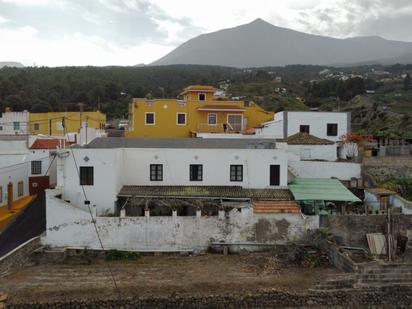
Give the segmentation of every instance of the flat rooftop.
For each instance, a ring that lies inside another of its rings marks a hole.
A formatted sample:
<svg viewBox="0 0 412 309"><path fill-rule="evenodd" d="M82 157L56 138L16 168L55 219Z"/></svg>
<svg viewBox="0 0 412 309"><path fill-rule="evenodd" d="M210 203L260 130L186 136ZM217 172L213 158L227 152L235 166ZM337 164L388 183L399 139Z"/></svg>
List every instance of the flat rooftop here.
<svg viewBox="0 0 412 309"><path fill-rule="evenodd" d="M95 139L87 145L81 147L84 148L100 149L117 148L172 148L179 149L183 148L192 149L275 149L276 144L274 139L258 139L254 138L248 139L241 138L237 139L231 138L226 139L216 138L207 139L201 138L136 138L114 137L102 137Z"/></svg>

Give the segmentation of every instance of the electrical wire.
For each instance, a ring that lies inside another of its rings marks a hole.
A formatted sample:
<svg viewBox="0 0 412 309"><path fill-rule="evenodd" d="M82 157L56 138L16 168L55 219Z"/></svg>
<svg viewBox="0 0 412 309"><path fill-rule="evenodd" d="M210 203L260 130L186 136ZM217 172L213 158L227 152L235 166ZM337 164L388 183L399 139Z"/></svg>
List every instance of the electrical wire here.
<svg viewBox="0 0 412 309"><path fill-rule="evenodd" d="M92 211L90 207L90 203L88 203L87 205L86 203L91 219L92 224L93 223L94 227L100 246L103 251L105 251L105 249L100 235L97 226L96 221L93 215ZM118 294L119 299L121 295L121 294L114 275L112 269L108 263L106 263L109 272L115 289ZM80 172L74 153L73 148L69 146L69 148L71 152L75 166L76 171L79 178L80 180ZM87 201L88 201L86 193L84 187L84 185L80 184L86 202ZM64 126L64 132L65 136L67 134L66 129ZM64 116L63 119L64 121Z"/></svg>

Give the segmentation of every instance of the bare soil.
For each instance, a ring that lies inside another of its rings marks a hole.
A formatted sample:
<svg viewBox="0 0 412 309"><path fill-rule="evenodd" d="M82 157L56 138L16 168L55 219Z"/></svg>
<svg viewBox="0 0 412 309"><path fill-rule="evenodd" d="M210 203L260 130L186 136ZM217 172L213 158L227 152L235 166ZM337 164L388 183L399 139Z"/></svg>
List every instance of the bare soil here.
<svg viewBox="0 0 412 309"><path fill-rule="evenodd" d="M253 253L249 254L223 256L210 254L201 256L143 256L134 261L101 261L88 265L72 263L64 264L30 266L22 269L5 277L0 278L0 290L9 294L9 300L14 303L35 301L39 302L72 298L96 298L113 297L116 291L107 266L110 266L122 297L135 296L153 296L219 294L250 293L272 289L289 291L302 292L312 287L319 281L331 274L338 273L334 268L327 266L311 268L280 262L269 253Z"/></svg>

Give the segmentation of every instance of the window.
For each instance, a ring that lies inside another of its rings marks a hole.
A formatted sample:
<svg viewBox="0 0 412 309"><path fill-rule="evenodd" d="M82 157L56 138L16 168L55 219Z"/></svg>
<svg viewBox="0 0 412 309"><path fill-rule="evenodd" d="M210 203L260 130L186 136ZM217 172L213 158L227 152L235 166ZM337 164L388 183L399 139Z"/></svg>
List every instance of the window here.
<svg viewBox="0 0 412 309"><path fill-rule="evenodd" d="M63 130L64 128L63 121L57 121L56 124L56 130Z"/></svg>
<svg viewBox="0 0 412 309"><path fill-rule="evenodd" d="M300 125L300 133L305 133L309 134L310 132L310 126L308 125Z"/></svg>
<svg viewBox="0 0 412 309"><path fill-rule="evenodd" d="M155 123L155 113L151 112L147 112L146 114L145 112L145 124L148 125L154 125Z"/></svg>
<svg viewBox="0 0 412 309"><path fill-rule="evenodd" d="M279 186L280 184L280 165L270 165L270 186Z"/></svg>
<svg viewBox="0 0 412 309"><path fill-rule="evenodd" d="M42 173L42 161L31 161L31 174L37 174L37 175Z"/></svg>
<svg viewBox="0 0 412 309"><path fill-rule="evenodd" d="M16 132L16 130L20 130L20 122L13 122L13 128Z"/></svg>
<svg viewBox="0 0 412 309"><path fill-rule="evenodd" d="M80 185L94 185L94 169L95 168L87 166L89 167L80 167Z"/></svg>
<svg viewBox="0 0 412 309"><path fill-rule="evenodd" d="M34 123L33 128L35 131L39 130L40 128L40 124L38 123Z"/></svg>
<svg viewBox="0 0 412 309"><path fill-rule="evenodd" d="M229 129L235 131L241 131L242 129L243 117L242 115L234 114L229 114L227 117L227 121L229 125Z"/></svg>
<svg viewBox="0 0 412 309"><path fill-rule="evenodd" d="M177 113L177 125L186 125L186 113Z"/></svg>
<svg viewBox="0 0 412 309"><path fill-rule="evenodd" d="M206 99L206 95L204 93L200 93L198 97L199 99L199 101L205 101Z"/></svg>
<svg viewBox="0 0 412 309"><path fill-rule="evenodd" d="M0 204L3 203L3 188L4 187L0 186Z"/></svg>
<svg viewBox="0 0 412 309"><path fill-rule="evenodd" d="M203 177L203 166L199 164L191 164L190 167L190 181L202 181Z"/></svg>
<svg viewBox="0 0 412 309"><path fill-rule="evenodd" d="M0 131L4 130L3 129L3 126L0 126Z"/></svg>
<svg viewBox="0 0 412 309"><path fill-rule="evenodd" d="M338 134L338 124L334 123L328 123L327 126L327 136L337 136Z"/></svg>
<svg viewBox="0 0 412 309"><path fill-rule="evenodd" d="M243 180L243 165L230 165L230 181L242 182Z"/></svg>
<svg viewBox="0 0 412 309"><path fill-rule="evenodd" d="M163 165L161 164L150 164L150 181L163 181Z"/></svg>
<svg viewBox="0 0 412 309"><path fill-rule="evenodd" d="M19 197L23 196L24 192L24 185L23 181L19 181L18 184L18 195Z"/></svg>
<svg viewBox="0 0 412 309"><path fill-rule="evenodd" d="M209 113L208 116L208 125L216 125L217 123L217 114L215 113Z"/></svg>

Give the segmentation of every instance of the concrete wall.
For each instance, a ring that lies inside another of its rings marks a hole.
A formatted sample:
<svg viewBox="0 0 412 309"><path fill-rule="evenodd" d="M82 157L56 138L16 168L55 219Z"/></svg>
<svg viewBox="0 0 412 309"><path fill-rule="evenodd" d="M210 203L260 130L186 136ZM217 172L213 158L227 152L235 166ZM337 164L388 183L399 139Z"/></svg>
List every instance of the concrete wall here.
<svg viewBox="0 0 412 309"><path fill-rule="evenodd" d="M350 114L341 112L298 112L290 111L288 112L284 112L276 113L274 120L263 125L263 128L255 130L257 135L268 135L273 136L276 138L285 138L300 132L300 125L310 125L310 134L321 138L325 138L334 141L339 141L341 136L350 131ZM327 123L338 123L338 132L337 136L327 136ZM286 130L286 136L285 133L285 128Z"/></svg>
<svg viewBox="0 0 412 309"><path fill-rule="evenodd" d="M335 177L341 180L351 180L351 178L355 178L359 179L361 176L361 165L357 163L335 162L329 162L307 161L291 161L290 159L289 164L290 168L298 174L294 176L305 178L330 178Z"/></svg>
<svg viewBox="0 0 412 309"><path fill-rule="evenodd" d="M407 200L396 194L389 196L389 202L393 207L397 207L401 208L403 214L412 215L412 202ZM372 192L365 190L365 197L364 201L366 205L367 205L375 210L379 210L380 208L380 204L378 196Z"/></svg>
<svg viewBox="0 0 412 309"><path fill-rule="evenodd" d="M110 149L73 149L78 167L83 166L94 166L94 186L83 186L87 197L93 204L97 205L99 214L113 211L117 195L123 185L191 185L202 186L206 185L239 186L247 188L269 188L269 165L278 163L281 167L280 174L281 181L280 187L287 187L287 156L284 151L277 149L146 149L142 148ZM63 174L60 185L64 187L63 198L76 205L83 205L85 200L82 188L79 183L79 176L71 152L67 150L67 157L62 159L65 163L61 168ZM189 164L203 164L203 181L189 181ZM243 182L230 182L230 164L243 164ZM163 164L163 181L150 181L150 164Z"/></svg>
<svg viewBox="0 0 412 309"><path fill-rule="evenodd" d="M0 135L9 135L22 134L26 134L28 133L28 129L29 113L26 111L22 112L4 112L0 118ZM17 130L14 129L14 122L19 122L20 126L21 127Z"/></svg>
<svg viewBox="0 0 412 309"><path fill-rule="evenodd" d="M175 250L205 250L211 242L255 242L272 244L292 240L298 240L305 237L307 229L318 229L318 216L304 217L300 214L253 214L252 208L245 208L240 211L236 209L229 212L227 217L222 212L220 216L206 217L183 217L179 216L157 217L96 217L97 227L105 248L114 248L124 250L162 250L166 251ZM90 212L83 206L77 207L53 196L59 192L54 190L47 190L46 202L47 206L47 225L46 236L43 240L43 244L55 247L62 246L100 248L94 228L91 222Z"/></svg>
<svg viewBox="0 0 412 309"><path fill-rule="evenodd" d="M288 151L299 156L301 160L316 160L333 161L337 161L337 144L331 145L288 145Z"/></svg>
<svg viewBox="0 0 412 309"><path fill-rule="evenodd" d="M369 175L372 176L375 181L383 181L392 178L412 178L412 156L395 156L391 157L363 157L363 171Z"/></svg>
<svg viewBox="0 0 412 309"><path fill-rule="evenodd" d="M9 182L13 183L13 200L19 199L29 194L29 187L28 180L29 170L29 166L28 162L21 162L16 164L5 167L0 167L0 186L1 190L0 206L4 206L7 205L7 201L8 197L7 188ZM23 181L23 195L19 196L18 193L18 182Z"/></svg>
<svg viewBox="0 0 412 309"><path fill-rule="evenodd" d="M360 246L368 249L368 246L366 236L367 233L386 233L387 217L386 215L347 215L345 216L320 216L320 223L319 221L320 228L327 228L333 235L338 244L350 246ZM401 232L406 234L406 231L412 229L412 215L396 214L392 214L394 236Z"/></svg>
<svg viewBox="0 0 412 309"><path fill-rule="evenodd" d="M29 176L48 176L50 177L50 183L51 185L55 185L57 181L57 169L56 165L57 159L53 160L54 154L48 149L41 149L37 150L30 150L30 153L28 157L29 172ZM41 161L42 165L41 174L32 174L31 171L31 161ZM47 175L46 174L47 171Z"/></svg>

